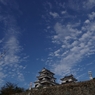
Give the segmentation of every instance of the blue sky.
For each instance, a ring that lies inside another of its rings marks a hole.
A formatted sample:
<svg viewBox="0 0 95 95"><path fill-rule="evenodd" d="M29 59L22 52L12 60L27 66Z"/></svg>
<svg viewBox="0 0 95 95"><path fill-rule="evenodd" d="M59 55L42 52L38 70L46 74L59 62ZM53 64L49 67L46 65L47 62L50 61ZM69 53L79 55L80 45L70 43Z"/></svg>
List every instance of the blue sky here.
<svg viewBox="0 0 95 95"><path fill-rule="evenodd" d="M55 73L55 77L57 78L56 82L60 83L60 78L62 78L66 75L72 74L80 81L89 80L88 71L92 71L92 74L94 78L95 76L95 25L95 0L27 0L0 0L0 51L1 55L4 51L5 53L0 59L0 85L2 86L5 82L9 81L17 84L22 87L28 88L30 82L34 82L37 80L36 77L37 76L39 71L44 67L45 67Z"/></svg>

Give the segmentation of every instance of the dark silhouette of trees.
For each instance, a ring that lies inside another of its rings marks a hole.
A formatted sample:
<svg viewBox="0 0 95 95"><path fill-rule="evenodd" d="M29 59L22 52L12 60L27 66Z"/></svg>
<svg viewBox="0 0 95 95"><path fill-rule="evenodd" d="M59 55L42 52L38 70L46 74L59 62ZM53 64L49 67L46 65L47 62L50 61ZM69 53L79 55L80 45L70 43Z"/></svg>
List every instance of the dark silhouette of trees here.
<svg viewBox="0 0 95 95"><path fill-rule="evenodd" d="M24 88L19 87L15 84L8 82L2 87L1 87L0 91L0 95L11 95L16 93L20 93L25 91Z"/></svg>

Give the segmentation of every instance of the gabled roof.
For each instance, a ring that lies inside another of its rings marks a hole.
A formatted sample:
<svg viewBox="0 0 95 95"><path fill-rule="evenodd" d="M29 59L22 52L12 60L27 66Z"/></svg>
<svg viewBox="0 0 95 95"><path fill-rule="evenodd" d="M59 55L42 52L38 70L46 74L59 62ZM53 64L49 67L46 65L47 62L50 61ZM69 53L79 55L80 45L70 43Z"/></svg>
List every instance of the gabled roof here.
<svg viewBox="0 0 95 95"><path fill-rule="evenodd" d="M38 73L44 73L48 72L54 75L54 73L49 70L45 68L44 68Z"/></svg>

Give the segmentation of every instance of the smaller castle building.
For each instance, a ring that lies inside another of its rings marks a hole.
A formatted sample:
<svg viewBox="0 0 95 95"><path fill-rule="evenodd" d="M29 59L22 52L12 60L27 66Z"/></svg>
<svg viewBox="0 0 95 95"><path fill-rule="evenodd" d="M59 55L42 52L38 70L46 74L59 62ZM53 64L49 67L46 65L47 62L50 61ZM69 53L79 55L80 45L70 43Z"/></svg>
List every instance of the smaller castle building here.
<svg viewBox="0 0 95 95"><path fill-rule="evenodd" d="M37 76L37 80L38 79L35 83L34 81L35 85L35 88L40 87L45 87L57 85L56 81L55 83L56 78L54 78L54 73L53 73L47 69L45 68L44 68L39 72L39 76Z"/></svg>
<svg viewBox="0 0 95 95"><path fill-rule="evenodd" d="M71 83L73 83L77 81L76 77L75 79L74 76L72 74L68 76L63 77L65 78L60 79L62 82L62 84Z"/></svg>

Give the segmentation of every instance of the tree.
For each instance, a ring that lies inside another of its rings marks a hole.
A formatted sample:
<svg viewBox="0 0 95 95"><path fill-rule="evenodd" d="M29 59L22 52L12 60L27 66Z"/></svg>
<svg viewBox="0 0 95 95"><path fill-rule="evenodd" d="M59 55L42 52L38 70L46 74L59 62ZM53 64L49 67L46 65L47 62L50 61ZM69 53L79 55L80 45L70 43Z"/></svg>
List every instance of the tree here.
<svg viewBox="0 0 95 95"><path fill-rule="evenodd" d="M0 95L11 95L16 93L20 93L25 91L24 88L19 87L15 84L8 82L2 87L1 87L0 91Z"/></svg>

